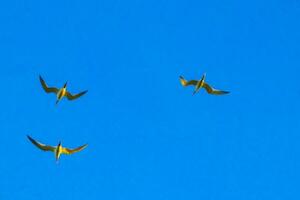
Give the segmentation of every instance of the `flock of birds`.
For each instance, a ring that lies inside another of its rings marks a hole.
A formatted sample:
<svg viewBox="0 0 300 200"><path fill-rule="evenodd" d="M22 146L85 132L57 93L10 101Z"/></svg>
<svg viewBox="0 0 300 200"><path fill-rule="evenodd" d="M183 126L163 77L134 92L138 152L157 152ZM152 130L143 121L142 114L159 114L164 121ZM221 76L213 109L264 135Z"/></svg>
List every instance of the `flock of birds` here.
<svg viewBox="0 0 300 200"><path fill-rule="evenodd" d="M59 142L57 146L52 146L43 144L35 140L27 134L28 139L35 145L35 146L44 151L49 151L54 152L56 160L57 163L59 159L61 154L72 154L80 151L84 149L87 145L87 144L78 147L73 149L63 147L60 141ZM56 104L57 104L65 97L69 100L74 100L80 97L86 93L87 93L87 90L74 95L67 91L67 81L62 88L50 87L48 87L46 83L41 76L39 77L41 85L46 93L52 93L56 94Z"/></svg>
<svg viewBox="0 0 300 200"><path fill-rule="evenodd" d="M61 154L67 154L67 155L75 153L80 151L87 147L88 144L85 144L76 148L71 149L69 148L63 147L60 141L59 142L57 146L54 146L46 145L37 141L28 135L27 136L28 138L31 142L33 144L38 148L44 151L50 151L54 153L55 155L56 162L58 162ZM50 87L48 87L48 86L41 76L39 77L41 85L46 93L52 93L56 94L56 104L57 104L65 97L69 100L73 100L77 99L83 95L87 93L87 90L84 91L74 95L67 91L67 81L62 88ZM195 91L194 89L193 95L197 93L201 88L204 88L207 92L208 93L214 95L222 95L227 94L230 92L215 89L205 82L206 74L204 74L200 80L187 80L181 76L178 78L180 78L180 82L184 87L187 86L195 86Z"/></svg>

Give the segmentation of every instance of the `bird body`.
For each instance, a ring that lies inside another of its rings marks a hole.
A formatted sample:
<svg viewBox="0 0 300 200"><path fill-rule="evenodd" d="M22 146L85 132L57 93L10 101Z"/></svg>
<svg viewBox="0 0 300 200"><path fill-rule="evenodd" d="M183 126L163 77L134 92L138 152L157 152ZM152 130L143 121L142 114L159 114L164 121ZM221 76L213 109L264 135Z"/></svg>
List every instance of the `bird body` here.
<svg viewBox="0 0 300 200"><path fill-rule="evenodd" d="M59 101L65 96L67 92L66 87L66 83L65 86L63 88L59 89L56 95L57 97L56 103L57 105Z"/></svg>
<svg viewBox="0 0 300 200"><path fill-rule="evenodd" d="M198 81L195 87L195 91L194 89L193 95L197 93L203 86L204 84L204 80L206 75L204 74L201 79L202 80Z"/></svg>
<svg viewBox="0 0 300 200"><path fill-rule="evenodd" d="M54 151L56 160L58 162L59 159L62 152L62 146L60 141L57 147L56 147Z"/></svg>
<svg viewBox="0 0 300 200"><path fill-rule="evenodd" d="M59 160L61 154L72 154L80 151L84 149L87 145L88 144L83 145L73 149L66 148L62 146L61 142L56 146L52 146L43 144L35 140L28 135L27 136L28 138L35 146L44 151L50 151L54 153L55 154L55 158L58 163L58 159Z"/></svg>
<svg viewBox="0 0 300 200"><path fill-rule="evenodd" d="M39 76L41 84L43 88L46 93L55 93L56 95L56 104L58 104L60 100L61 101L63 97L67 97L68 100L74 100L80 97L86 93L87 93L87 90L86 90L75 95L73 95L69 92L67 90L67 81L62 88L48 87L46 83L41 76Z"/></svg>
<svg viewBox="0 0 300 200"><path fill-rule="evenodd" d="M195 86L195 91L194 89L193 95L197 93L201 88L204 88L209 94L218 95L226 94L230 93L227 91L223 91L215 89L205 82L205 79L206 75L205 73L199 81L195 80L192 80L188 81L181 76L179 78L181 83L184 87L192 85Z"/></svg>

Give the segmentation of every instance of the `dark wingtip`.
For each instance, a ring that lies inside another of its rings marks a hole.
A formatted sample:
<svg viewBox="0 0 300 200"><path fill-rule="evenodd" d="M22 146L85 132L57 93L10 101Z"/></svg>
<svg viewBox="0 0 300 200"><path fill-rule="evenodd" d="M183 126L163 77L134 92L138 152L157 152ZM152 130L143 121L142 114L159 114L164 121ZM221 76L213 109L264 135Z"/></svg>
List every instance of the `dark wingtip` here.
<svg viewBox="0 0 300 200"><path fill-rule="evenodd" d="M27 137L32 143L34 141L33 137L32 139L28 134Z"/></svg>
<svg viewBox="0 0 300 200"><path fill-rule="evenodd" d="M82 95L86 94L88 91L89 90L86 90L82 92Z"/></svg>
<svg viewBox="0 0 300 200"><path fill-rule="evenodd" d="M39 75L39 79L41 84L43 85L44 84L44 80L41 75Z"/></svg>

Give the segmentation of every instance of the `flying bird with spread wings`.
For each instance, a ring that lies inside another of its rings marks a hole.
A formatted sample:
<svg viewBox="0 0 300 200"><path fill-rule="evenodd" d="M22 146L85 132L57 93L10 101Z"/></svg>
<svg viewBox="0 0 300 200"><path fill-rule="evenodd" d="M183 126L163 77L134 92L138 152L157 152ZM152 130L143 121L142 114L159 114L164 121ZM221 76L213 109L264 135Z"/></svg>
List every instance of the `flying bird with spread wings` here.
<svg viewBox="0 0 300 200"><path fill-rule="evenodd" d="M74 100L80 97L89 91L87 90L86 90L77 94L73 95L69 92L67 90L67 81L62 88L48 87L46 83L41 76L39 76L40 82L42 86L46 93L55 93L57 97L56 104L58 104L58 103L63 97L67 97L68 100Z"/></svg>
<svg viewBox="0 0 300 200"><path fill-rule="evenodd" d="M44 151L49 151L54 152L56 160L57 163L59 159L61 154L65 154L69 155L80 151L84 149L87 145L88 144L83 145L73 149L71 149L63 147L62 146L61 142L59 142L57 146L51 146L43 144L35 140L28 135L27 136L28 138L35 146Z"/></svg>
<svg viewBox="0 0 300 200"><path fill-rule="evenodd" d="M209 94L218 95L228 94L229 93L228 91L224 91L215 89L205 82L205 80L206 74L204 74L200 80L192 80L188 81L181 76L179 77L180 79L181 84L184 86L191 86L189 85L195 86L195 90L194 90L193 94L195 94L203 87Z"/></svg>

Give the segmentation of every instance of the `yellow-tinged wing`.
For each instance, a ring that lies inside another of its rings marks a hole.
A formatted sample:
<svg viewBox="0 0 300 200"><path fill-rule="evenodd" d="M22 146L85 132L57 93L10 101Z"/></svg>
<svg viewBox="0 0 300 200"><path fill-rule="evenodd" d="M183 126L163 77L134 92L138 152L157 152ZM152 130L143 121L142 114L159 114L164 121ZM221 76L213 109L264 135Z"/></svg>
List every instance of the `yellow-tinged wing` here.
<svg viewBox="0 0 300 200"><path fill-rule="evenodd" d="M76 99L80 97L89 91L87 90L82 92L81 92L75 95L73 95L67 91L66 94L66 98L67 96L68 100L72 100Z"/></svg>
<svg viewBox="0 0 300 200"><path fill-rule="evenodd" d="M205 82L203 86L209 94L220 95L224 94L228 94L230 92L226 91L223 91L212 88L211 86L206 83Z"/></svg>
<svg viewBox="0 0 300 200"><path fill-rule="evenodd" d="M180 81L183 86L196 85L197 85L198 81L194 80L192 80L188 81L181 76L179 77L180 79Z"/></svg>
<svg viewBox="0 0 300 200"><path fill-rule="evenodd" d="M79 147L73 149L69 149L64 147L62 149L62 153L67 154L72 154L80 151L84 149L88 144L84 144L86 145L83 145Z"/></svg>
<svg viewBox="0 0 300 200"><path fill-rule="evenodd" d="M42 78L43 77L39 76L40 81L42 86L45 91L45 92L50 93L56 93L60 90L54 87L48 87L46 83Z"/></svg>
<svg viewBox="0 0 300 200"><path fill-rule="evenodd" d="M36 141L37 140L35 140L28 135L27 136L28 138L35 146L44 151L52 151L52 153L55 149L55 147L49 146Z"/></svg>

